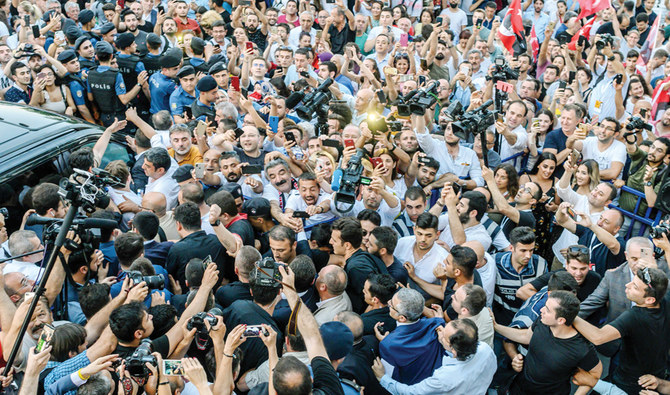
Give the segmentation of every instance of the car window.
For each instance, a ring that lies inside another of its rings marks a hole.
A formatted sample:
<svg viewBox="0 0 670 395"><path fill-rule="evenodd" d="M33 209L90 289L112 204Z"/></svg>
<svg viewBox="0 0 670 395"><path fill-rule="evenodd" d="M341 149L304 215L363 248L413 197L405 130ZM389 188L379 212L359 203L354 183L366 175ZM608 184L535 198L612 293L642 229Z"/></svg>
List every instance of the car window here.
<svg viewBox="0 0 670 395"><path fill-rule="evenodd" d="M107 165L109 163L116 160L121 160L126 163L132 163L133 159L130 155L126 147L118 143L110 142L108 145L101 162L99 168L104 169ZM85 145L92 148L96 144L93 142Z"/></svg>

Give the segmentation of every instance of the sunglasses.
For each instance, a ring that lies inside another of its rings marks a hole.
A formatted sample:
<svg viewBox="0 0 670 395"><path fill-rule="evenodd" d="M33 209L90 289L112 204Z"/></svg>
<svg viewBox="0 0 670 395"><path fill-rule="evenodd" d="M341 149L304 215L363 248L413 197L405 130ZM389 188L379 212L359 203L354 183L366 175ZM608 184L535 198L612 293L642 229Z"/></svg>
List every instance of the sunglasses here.
<svg viewBox="0 0 670 395"><path fill-rule="evenodd" d="M575 254L584 254L589 255L590 253L589 249L587 247L583 246L575 245L576 246L572 246L568 247L568 253Z"/></svg>

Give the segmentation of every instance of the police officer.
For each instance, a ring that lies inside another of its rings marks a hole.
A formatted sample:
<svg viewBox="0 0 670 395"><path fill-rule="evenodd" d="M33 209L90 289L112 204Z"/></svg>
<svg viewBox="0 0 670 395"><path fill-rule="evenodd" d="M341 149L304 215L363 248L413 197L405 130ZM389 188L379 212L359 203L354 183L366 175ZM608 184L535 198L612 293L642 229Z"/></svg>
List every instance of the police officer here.
<svg viewBox="0 0 670 395"><path fill-rule="evenodd" d="M80 12L78 16L78 20L81 25L82 31L82 37L87 37L91 40L93 47L100 38L94 33L92 31L95 26L96 22L94 16L94 12L88 9L85 9Z"/></svg>
<svg viewBox="0 0 670 395"><path fill-rule="evenodd" d="M184 123L188 122L188 117L185 116L185 109L190 107L198 94L198 92L195 88L196 82L195 76L196 72L192 66L186 65L180 69L177 76L181 85L170 95L170 111L173 116L175 123Z"/></svg>
<svg viewBox="0 0 670 395"><path fill-rule="evenodd" d="M80 66L82 70L86 70L86 72L91 69L97 67L97 65L94 60L95 54L94 44L92 43L91 39L85 36L81 36L75 41L74 49L77 53Z"/></svg>
<svg viewBox="0 0 670 395"><path fill-rule="evenodd" d="M219 89L224 89L224 90L228 88L229 79L229 75L226 67L223 62L217 62L212 65L209 70L209 74L214 78L218 85Z"/></svg>
<svg viewBox="0 0 670 395"><path fill-rule="evenodd" d="M80 116L88 122L95 123L94 117L93 117L87 104L87 97L85 94L86 85L82 78L80 70L80 63L73 50L65 50L58 56L58 60L66 68L67 73L63 78L64 83L66 83L70 91Z"/></svg>
<svg viewBox="0 0 670 395"><path fill-rule="evenodd" d="M150 110L151 114L155 114L160 111L165 110L169 111L170 107L169 100L170 96L176 88L176 83L173 79L175 78L181 63L182 54L181 49L175 48L166 52L161 59L161 72L153 74L149 80L150 86L150 91L151 103Z"/></svg>
<svg viewBox="0 0 670 395"><path fill-rule="evenodd" d="M218 87L216 82L212 76L205 76L198 81L196 88L199 92L198 99L191 105L193 117L194 119L210 122L215 122L216 112L214 107L218 94Z"/></svg>
<svg viewBox="0 0 670 395"><path fill-rule="evenodd" d="M193 37L191 41L191 48L193 52L193 56L188 60L189 64L194 67L197 72L207 73L209 68L206 62L204 57L205 41L198 37Z"/></svg>
<svg viewBox="0 0 670 395"><path fill-rule="evenodd" d="M117 32L116 28L114 24L110 22L108 22L101 26L100 31L102 40L103 40L111 44L115 43L114 42L114 38L117 33Z"/></svg>
<svg viewBox="0 0 670 395"><path fill-rule="evenodd" d="M137 49L137 45L135 42L135 38L132 33L127 32L117 35L115 42L116 47L119 51L116 58L119 72L121 73L126 86L135 86L137 83L137 78L140 73L145 70L144 64L140 60L140 59L135 53ZM136 109L138 114L143 120L148 121L150 117L149 110L150 103L147 97L150 93L148 83L143 88L144 92L140 92L137 97L133 98L130 103Z"/></svg>
<svg viewBox="0 0 670 395"><path fill-rule="evenodd" d="M110 126L117 117L120 120L125 119L125 113L126 105L141 92L141 85L146 85L148 77L146 71L142 71L137 77L137 84L132 87L127 92L121 73L116 69L110 67L112 62L114 49L110 44L105 41L101 41L96 44L96 55L100 65L97 68L90 70L87 81L87 88L89 100L96 103L100 111L100 121L105 126Z"/></svg>
<svg viewBox="0 0 670 395"><path fill-rule="evenodd" d="M160 72L161 68L161 50L162 42L159 36L151 32L147 37L147 47L148 51L146 55L141 58L147 72L150 76L155 73Z"/></svg>

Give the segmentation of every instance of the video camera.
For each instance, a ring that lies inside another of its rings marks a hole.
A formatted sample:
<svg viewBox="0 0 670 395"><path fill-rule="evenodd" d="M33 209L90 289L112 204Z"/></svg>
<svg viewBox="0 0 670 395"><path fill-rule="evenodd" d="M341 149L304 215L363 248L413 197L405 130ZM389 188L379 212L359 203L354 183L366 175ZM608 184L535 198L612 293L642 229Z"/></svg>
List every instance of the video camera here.
<svg viewBox="0 0 670 395"><path fill-rule="evenodd" d="M256 285L265 287L278 288L282 287L281 280L282 282L282 275L278 270L279 264L271 257L267 257L255 263L255 266L250 275L254 280Z"/></svg>
<svg viewBox="0 0 670 395"><path fill-rule="evenodd" d="M596 41L595 45L598 51L600 51L605 48L608 44L612 46L614 42L614 37L610 34L600 34L600 40Z"/></svg>
<svg viewBox="0 0 670 395"><path fill-rule="evenodd" d="M626 129L631 132L635 132L636 130L640 130L645 129L650 132L653 130L652 126L642 119L643 118L637 117L631 117L629 121L626 126ZM631 133L627 133L623 135L625 137Z"/></svg>
<svg viewBox="0 0 670 395"><path fill-rule="evenodd" d="M350 211L355 203L358 190L360 185L369 185L372 179L362 176L364 169L362 163L362 159L366 153L361 149L357 149L356 154L350 158L350 159L345 170L344 168L339 189L335 195L334 201L337 208L341 213L346 213Z"/></svg>
<svg viewBox="0 0 670 395"><path fill-rule="evenodd" d="M98 248L101 241L101 229L115 229L118 225L116 221L107 219L91 218L82 217L74 220L70 228L78 235L81 241L80 245L75 244L72 240L66 240L64 246L71 251L75 251L82 247L88 256ZM30 226L39 225L44 225L43 239L46 243L55 241L56 238L61 229L63 219L41 217L36 215L32 215L26 220L26 225Z"/></svg>
<svg viewBox="0 0 670 395"><path fill-rule="evenodd" d="M207 327L206 322L208 322L210 328L217 325L219 321L216 316L223 316L222 311L218 308L214 307L208 312L200 312L194 315L187 323L187 329L191 330L196 327L196 333L195 337L196 341L196 346L201 350L205 349L209 340L208 336L210 331Z"/></svg>
<svg viewBox="0 0 670 395"><path fill-rule="evenodd" d="M373 134L380 133L385 133L389 131L397 132L402 129L402 123L398 121L392 120L388 120L381 115L376 113L368 113L366 120L367 125L370 130Z"/></svg>
<svg viewBox="0 0 670 395"><path fill-rule="evenodd" d="M110 198L105 189L107 185L118 186L124 185L120 180L103 170L97 169L92 173L78 169L73 169L75 174L74 177L75 182L72 182L67 179L62 179L60 183L59 195L66 200L74 202L88 213L92 213L98 208L107 208L110 202Z"/></svg>
<svg viewBox="0 0 670 395"><path fill-rule="evenodd" d="M332 96L328 88L335 82L330 78L328 78L313 91L302 99L302 105L298 106L295 110L298 116L305 121L311 121L315 113L318 115L323 114L327 114L328 108L328 102L331 100Z"/></svg>
<svg viewBox="0 0 670 395"><path fill-rule="evenodd" d="M649 233L650 235L653 239L657 239L661 238L665 233L665 235L670 237L670 226L667 224L659 224L659 225L652 227L651 228Z"/></svg>
<svg viewBox="0 0 670 395"><path fill-rule="evenodd" d="M494 70L491 76L486 76L486 80L501 81L513 80L517 80L519 76L519 72L509 67L506 60L503 56L497 56L494 61Z"/></svg>
<svg viewBox="0 0 670 395"><path fill-rule="evenodd" d="M161 290L164 289L165 282L164 276L161 274L150 276L143 276L141 272L137 271L130 271L126 273L135 285L145 281L149 290L157 289Z"/></svg>
<svg viewBox="0 0 670 395"><path fill-rule="evenodd" d="M486 109L494 102L491 99L477 108L468 112L460 114L456 113L451 115L454 119L459 116L460 120L451 124L454 135L465 141L468 141L470 135L475 136L486 131L487 128L495 123L495 117L494 112ZM457 108L454 109L456 112Z"/></svg>
<svg viewBox="0 0 670 395"><path fill-rule="evenodd" d="M131 376L142 379L147 379L152 373L145 364L148 363L157 368L157 361L156 357L152 355L153 349L153 345L151 339L143 339L132 355L126 358L126 370Z"/></svg>

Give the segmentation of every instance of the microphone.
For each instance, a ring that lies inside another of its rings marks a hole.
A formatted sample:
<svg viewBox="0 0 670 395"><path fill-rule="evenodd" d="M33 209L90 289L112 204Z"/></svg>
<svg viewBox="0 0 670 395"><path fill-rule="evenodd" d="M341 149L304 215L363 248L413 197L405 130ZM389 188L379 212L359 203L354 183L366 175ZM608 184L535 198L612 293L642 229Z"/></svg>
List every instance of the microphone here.
<svg viewBox="0 0 670 395"><path fill-rule="evenodd" d="M92 218L80 218L73 221L73 225L81 226L83 228L95 228L114 229L118 227L118 225L116 221L108 219ZM55 223L62 223L64 219L43 217L35 215L31 215L27 220L26 223L27 226L42 225L49 225Z"/></svg>
<svg viewBox="0 0 670 395"><path fill-rule="evenodd" d="M287 108L292 109L294 108L301 102L305 95L303 92L294 92L289 95L285 102Z"/></svg>

